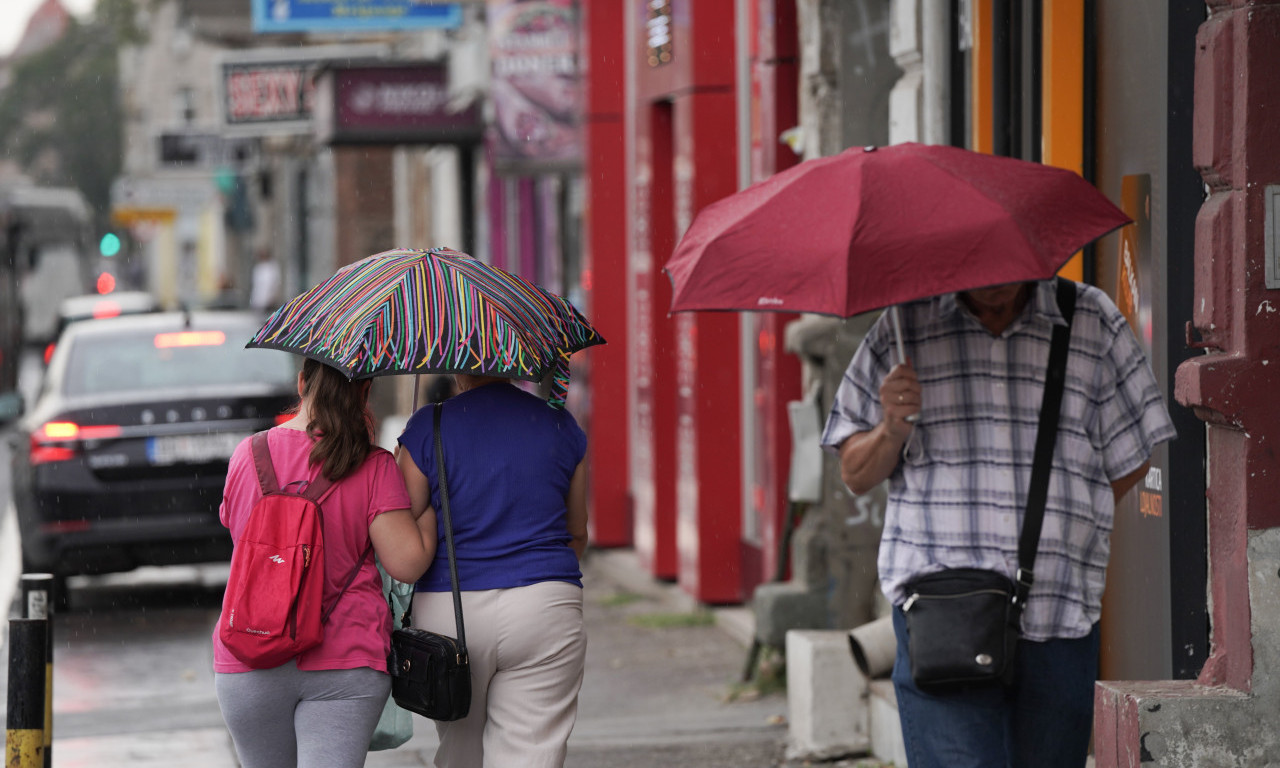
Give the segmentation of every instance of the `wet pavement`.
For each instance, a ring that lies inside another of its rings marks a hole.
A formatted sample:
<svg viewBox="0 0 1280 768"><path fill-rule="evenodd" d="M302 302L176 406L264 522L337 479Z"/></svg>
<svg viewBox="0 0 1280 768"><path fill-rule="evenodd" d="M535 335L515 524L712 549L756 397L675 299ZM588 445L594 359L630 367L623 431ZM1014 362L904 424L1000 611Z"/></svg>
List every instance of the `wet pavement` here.
<svg viewBox="0 0 1280 768"><path fill-rule="evenodd" d="M784 764L786 699L782 692L765 693L740 684L750 633L750 613L744 608L706 611L674 586L653 581L637 567L630 551L591 552L584 566L588 655L578 721L571 739L567 768L656 768L676 765L709 768L771 768ZM198 566L73 581L73 611L55 617L55 729L52 761L55 768L128 768L181 765L193 768L233 768L238 765L213 694L209 639L225 577L225 566ZM375 768L429 767L436 743L433 723L415 718L415 737L397 750L371 753L366 765ZM10 513L0 520L0 600L8 600L18 572Z"/></svg>

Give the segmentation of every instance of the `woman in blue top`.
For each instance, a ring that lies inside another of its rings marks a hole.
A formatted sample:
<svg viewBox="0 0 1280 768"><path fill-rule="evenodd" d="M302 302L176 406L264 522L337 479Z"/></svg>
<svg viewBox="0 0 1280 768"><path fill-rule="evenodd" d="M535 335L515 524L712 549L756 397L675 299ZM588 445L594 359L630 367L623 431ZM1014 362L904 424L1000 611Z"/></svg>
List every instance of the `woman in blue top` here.
<svg viewBox="0 0 1280 768"><path fill-rule="evenodd" d="M474 692L468 717L436 725L440 740L434 763L441 768L562 767L574 722L585 657L580 559L586 545L585 436L570 413L512 385L508 379L456 374L457 394L442 404L424 407L411 417L401 438L400 466L407 482L414 514L440 507L432 411L439 406L456 555ZM415 626L452 636L456 634L447 554L440 553L417 585L412 608Z"/></svg>

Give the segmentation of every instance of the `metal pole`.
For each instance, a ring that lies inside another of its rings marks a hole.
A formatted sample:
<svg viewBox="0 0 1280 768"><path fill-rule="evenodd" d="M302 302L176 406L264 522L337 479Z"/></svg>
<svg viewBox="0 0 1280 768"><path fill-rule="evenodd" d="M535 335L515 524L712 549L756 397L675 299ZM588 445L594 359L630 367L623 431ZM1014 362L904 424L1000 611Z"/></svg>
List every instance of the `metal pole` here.
<svg viewBox="0 0 1280 768"><path fill-rule="evenodd" d="M45 668L44 761L45 768L52 768L53 698L53 630L52 619L55 600L55 582L53 574L45 573L28 573L22 575L21 583L22 587L23 618L46 620L47 626L46 637Z"/></svg>
<svg viewBox="0 0 1280 768"><path fill-rule="evenodd" d="M48 629L48 619L11 619L9 625L9 653L5 761L5 768L43 768L44 760L45 657Z"/></svg>

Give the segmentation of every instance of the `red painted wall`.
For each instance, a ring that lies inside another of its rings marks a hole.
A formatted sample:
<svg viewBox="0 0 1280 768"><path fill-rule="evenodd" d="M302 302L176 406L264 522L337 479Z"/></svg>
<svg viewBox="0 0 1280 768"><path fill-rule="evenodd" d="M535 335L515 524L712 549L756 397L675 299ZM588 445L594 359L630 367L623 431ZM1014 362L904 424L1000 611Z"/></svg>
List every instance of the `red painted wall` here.
<svg viewBox="0 0 1280 768"><path fill-rule="evenodd" d="M629 374L627 312L628 275L626 225L626 191L624 9L617 3L583 3L587 93L584 229L584 268L583 283L588 304L587 315L609 343L580 353L589 367L586 379L591 392L592 416L588 457L590 469L589 503L590 538L594 546L609 547L629 546L632 542L632 514L629 489L630 445L629 411L626 396Z"/></svg>
<svg viewBox="0 0 1280 768"><path fill-rule="evenodd" d="M1199 682L1250 690L1253 674L1247 543L1248 531L1280 526L1280 473L1274 441L1280 433L1280 411L1273 403L1280 381L1274 354L1280 335L1275 319L1280 304L1265 284L1265 188L1280 176L1280 143L1273 128L1280 119L1280 80L1274 76L1280 27L1280 9L1271 3L1218 3L1197 37L1193 159L1211 192L1197 219L1194 325L1211 353L1182 363L1177 372L1175 394L1180 403L1194 407L1207 422L1209 469L1208 501L1212 611L1212 651Z"/></svg>
<svg viewBox="0 0 1280 768"><path fill-rule="evenodd" d="M677 554L670 573L697 599L711 604L742 601L740 537L742 512L740 382L738 319L733 313L669 316L670 283L661 270L678 238L700 208L737 190L733 0L671 0L666 16L652 21L653 5L646 0L630 0L630 55L634 56L635 100L631 118L637 141L631 183L633 214L631 321L634 375L632 386L634 450L631 483L636 505L635 549L654 574L664 576L667 552ZM667 58L652 56L654 43L665 29Z"/></svg>
<svg viewBox="0 0 1280 768"><path fill-rule="evenodd" d="M799 358L783 350L784 327L797 315L770 313L744 313L741 318L754 342L749 348L746 365L754 370L755 385L752 394L753 419L747 432L755 452L747 489L749 513L759 522L759 540L743 542L743 587L748 595L759 583L788 576L779 572L781 545L785 542L791 439L787 402L801 398L801 375ZM751 7L750 31L751 87L751 181L756 182L796 164L800 159L777 139L780 132L798 123L798 35L793 0L758 0Z"/></svg>
<svg viewBox="0 0 1280 768"><path fill-rule="evenodd" d="M691 594L706 603L737 603L749 596L743 589L740 542L742 538L741 396L740 315L734 312L698 312L677 315L677 415L678 512L677 543L680 555L679 583ZM735 96L731 88L700 89L675 101L676 135L675 212L678 232L685 230L698 210L737 191Z"/></svg>
<svg viewBox="0 0 1280 768"><path fill-rule="evenodd" d="M635 156L632 183L633 240L630 251L629 288L630 317L629 338L634 371L630 381L632 410L631 432L633 439L630 481L634 504L634 542L641 564L656 578L675 579L678 569L676 551L675 378L674 351L676 347L675 325L668 315L671 294L670 283L660 268L675 244L675 223L672 209L674 123L672 104L662 100L639 103L635 109Z"/></svg>

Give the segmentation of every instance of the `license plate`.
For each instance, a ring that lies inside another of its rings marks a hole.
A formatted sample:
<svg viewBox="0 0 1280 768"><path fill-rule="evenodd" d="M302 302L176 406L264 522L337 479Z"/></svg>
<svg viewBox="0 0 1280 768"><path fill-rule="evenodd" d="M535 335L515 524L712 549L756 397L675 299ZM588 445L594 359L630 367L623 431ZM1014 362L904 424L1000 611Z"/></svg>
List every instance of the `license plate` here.
<svg viewBox="0 0 1280 768"><path fill-rule="evenodd" d="M169 465L181 463L202 463L228 459L236 447L247 435L236 433L210 433L212 434L163 436L148 438L147 453L149 461L154 465Z"/></svg>

